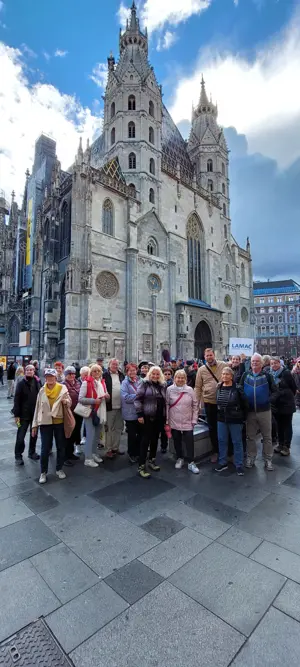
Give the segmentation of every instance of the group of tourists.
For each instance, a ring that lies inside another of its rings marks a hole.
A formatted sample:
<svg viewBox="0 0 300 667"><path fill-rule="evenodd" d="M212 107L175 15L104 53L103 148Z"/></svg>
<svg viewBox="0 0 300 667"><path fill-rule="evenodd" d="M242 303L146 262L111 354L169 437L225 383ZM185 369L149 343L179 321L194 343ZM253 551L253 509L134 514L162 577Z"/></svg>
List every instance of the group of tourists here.
<svg viewBox="0 0 300 667"><path fill-rule="evenodd" d="M94 365L79 367L79 363L65 367L60 360L51 368L45 368L43 387L39 374L38 362L29 363L23 372L15 370L13 414L18 428L15 447L15 460L17 465L24 465L25 435L30 430L28 457L41 463L40 481L41 485L47 481L49 461L54 441L57 446L56 473L59 479L66 478L65 467L74 466L84 453L84 465L96 469L105 459L113 459L125 453L120 450L121 436L125 429L127 433L127 452L129 464L137 465L139 476L145 479L161 469L157 459L158 442L163 454L167 451L171 437L176 455L175 469L180 470L186 462L189 473L198 474L199 469L194 460L194 430L200 415L208 425L212 449L211 460L218 474L227 469L229 464L234 463L238 475L244 475L244 467L253 468L256 459L258 434L261 438L264 462L267 472L273 470L273 453L289 456L292 437L292 418L300 399L300 358L290 372L278 357L263 357L255 353L251 359L235 356L225 361L217 361L213 349L207 348L201 365L190 359L184 365L183 360L174 358L160 366L143 360L139 365L127 362L122 371L118 359L111 359L106 370L102 356ZM38 430L41 438L41 456L36 451Z"/></svg>

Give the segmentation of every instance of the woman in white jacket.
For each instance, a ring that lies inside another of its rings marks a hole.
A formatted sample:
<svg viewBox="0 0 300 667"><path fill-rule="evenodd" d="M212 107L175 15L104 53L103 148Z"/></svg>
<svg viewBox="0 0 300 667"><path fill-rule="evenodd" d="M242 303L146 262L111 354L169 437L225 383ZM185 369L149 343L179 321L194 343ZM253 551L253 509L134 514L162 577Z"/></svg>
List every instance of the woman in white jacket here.
<svg viewBox="0 0 300 667"><path fill-rule="evenodd" d="M84 465L90 467L98 467L99 463L103 462L102 458L97 453L97 448L100 436L101 425L106 422L106 401L109 397L105 384L102 380L102 369L99 365L95 364L90 368L90 376L83 381L80 389L79 400L74 412L83 416L86 431L85 454L85 460Z"/></svg>

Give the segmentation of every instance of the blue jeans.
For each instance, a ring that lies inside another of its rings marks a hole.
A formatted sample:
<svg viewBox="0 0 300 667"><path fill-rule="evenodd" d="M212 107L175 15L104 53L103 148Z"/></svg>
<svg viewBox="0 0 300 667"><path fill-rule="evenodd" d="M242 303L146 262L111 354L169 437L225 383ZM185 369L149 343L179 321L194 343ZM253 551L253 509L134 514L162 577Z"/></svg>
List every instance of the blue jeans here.
<svg viewBox="0 0 300 667"><path fill-rule="evenodd" d="M57 471L62 469L65 459L65 447L66 441L64 431L64 424L53 424L51 425L44 425L40 426L41 444L41 473L47 473L48 471L49 454L52 448L53 435L54 436L56 445L57 452L56 469Z"/></svg>
<svg viewBox="0 0 300 667"><path fill-rule="evenodd" d="M217 425L218 427L219 456L219 464L223 465L227 463L228 447L229 433L230 433L233 445L234 455L234 462L236 467L241 467L243 464L243 447L242 434L243 424L239 424L227 423L218 421Z"/></svg>

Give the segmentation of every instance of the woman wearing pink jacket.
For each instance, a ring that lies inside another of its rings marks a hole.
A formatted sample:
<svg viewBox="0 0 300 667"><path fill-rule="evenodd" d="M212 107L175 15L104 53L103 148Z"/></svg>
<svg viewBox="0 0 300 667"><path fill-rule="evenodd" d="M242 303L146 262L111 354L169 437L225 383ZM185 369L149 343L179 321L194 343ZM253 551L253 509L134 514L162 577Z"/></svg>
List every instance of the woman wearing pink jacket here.
<svg viewBox="0 0 300 667"><path fill-rule="evenodd" d="M184 441L186 448L188 464L188 470L196 474L200 472L194 461L194 441L193 430L198 418L198 402L194 390L186 384L187 380L186 374L184 370L179 370L175 373L174 380L174 384L168 387L166 395L166 422L169 426L171 430L177 457L175 468L180 470L184 464L182 441Z"/></svg>

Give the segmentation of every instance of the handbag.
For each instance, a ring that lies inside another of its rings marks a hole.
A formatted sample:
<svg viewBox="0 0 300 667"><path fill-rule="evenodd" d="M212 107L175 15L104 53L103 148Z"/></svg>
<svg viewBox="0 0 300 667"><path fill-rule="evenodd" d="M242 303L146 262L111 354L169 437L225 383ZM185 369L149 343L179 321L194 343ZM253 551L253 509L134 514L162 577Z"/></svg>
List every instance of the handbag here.
<svg viewBox="0 0 300 667"><path fill-rule="evenodd" d="M81 403L77 403L76 408L75 406L74 413L86 419L90 417L92 409L92 406L90 405L82 405Z"/></svg>
<svg viewBox="0 0 300 667"><path fill-rule="evenodd" d="M92 419L92 423L94 427L95 427L99 426L100 422L100 418L98 417L97 412L94 408L92 408L91 415Z"/></svg>
<svg viewBox="0 0 300 667"><path fill-rule="evenodd" d="M64 432L66 439L70 438L72 434L76 424L74 416L70 407L62 403L63 407L63 416Z"/></svg>

